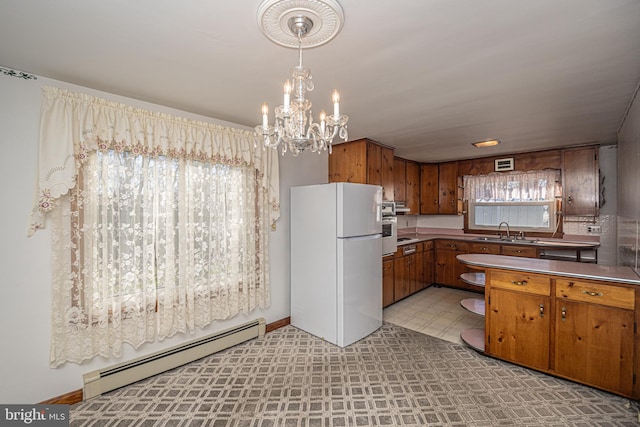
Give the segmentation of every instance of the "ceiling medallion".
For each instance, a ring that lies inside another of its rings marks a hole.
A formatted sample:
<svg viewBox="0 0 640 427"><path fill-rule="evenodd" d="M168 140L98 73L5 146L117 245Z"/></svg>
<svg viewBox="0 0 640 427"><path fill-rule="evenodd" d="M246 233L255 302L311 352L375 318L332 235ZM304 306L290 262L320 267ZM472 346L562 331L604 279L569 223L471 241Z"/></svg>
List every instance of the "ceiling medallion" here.
<svg viewBox="0 0 640 427"><path fill-rule="evenodd" d="M258 11L258 26L266 37L278 45L290 48L297 48L299 53L299 63L291 72L291 80L287 80L284 85L283 104L275 108L275 123L269 126L268 120L269 110L266 102L262 108L262 124L255 127L256 133L262 138L264 147L276 148L280 147L283 155L287 150L296 155L307 149L317 153L327 149L330 154L333 141L336 135L346 141L348 137L346 125L350 117L340 114L338 91L333 92L333 114L327 115L322 110L319 122L314 122L311 110L312 102L306 98L306 92L311 92L314 88L310 69L302 65L302 49L320 46L332 40L341 30L344 19L344 14L339 4L333 0L264 0Z"/></svg>
<svg viewBox="0 0 640 427"><path fill-rule="evenodd" d="M292 18L303 16L312 22L312 26L302 39L302 48L311 48L323 45L332 40L341 31L344 20L344 14L340 5L335 0L265 0L259 7L257 16L258 26L264 35L273 42L279 45L290 48L299 48L299 37L290 27L289 22Z"/></svg>

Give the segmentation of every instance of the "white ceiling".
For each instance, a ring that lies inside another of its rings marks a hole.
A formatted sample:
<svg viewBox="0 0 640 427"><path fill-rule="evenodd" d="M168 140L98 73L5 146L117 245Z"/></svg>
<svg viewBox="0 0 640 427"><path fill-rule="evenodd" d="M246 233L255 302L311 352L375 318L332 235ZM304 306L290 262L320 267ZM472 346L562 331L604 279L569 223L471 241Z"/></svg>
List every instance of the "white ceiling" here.
<svg viewBox="0 0 640 427"><path fill-rule="evenodd" d="M346 17L343 29L331 43L304 52L304 64L312 69L316 89L311 94L315 111L330 110L333 87L341 92L341 112L349 115L350 139L367 137L396 148L396 155L420 161L440 161L592 143L612 143L640 79L640 0L340 0ZM9 68L250 126L260 123L260 106L265 100L272 106L281 103L282 84L297 61L297 51L275 45L262 35L255 20L260 0L55 0L0 0L0 65ZM497 148L475 149L469 143L496 137L503 142Z"/></svg>

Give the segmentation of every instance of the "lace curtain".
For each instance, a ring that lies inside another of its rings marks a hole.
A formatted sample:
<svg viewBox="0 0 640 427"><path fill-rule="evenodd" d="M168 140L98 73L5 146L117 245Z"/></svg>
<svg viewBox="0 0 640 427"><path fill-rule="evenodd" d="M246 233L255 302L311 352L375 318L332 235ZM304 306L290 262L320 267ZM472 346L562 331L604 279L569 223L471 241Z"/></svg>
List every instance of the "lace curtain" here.
<svg viewBox="0 0 640 427"><path fill-rule="evenodd" d="M46 218L50 217L52 229L53 298L50 364L55 367L67 362L79 363L98 355L120 357L124 342L137 348L144 343L187 332L193 333L195 328L270 304L268 241L270 225L278 218L278 166L275 151L255 150L253 133L146 111L88 96L53 88L44 88L37 198L31 217L30 234L44 227Z"/></svg>
<svg viewBox="0 0 640 427"><path fill-rule="evenodd" d="M486 175L470 175L464 176L464 200L475 203L482 202L516 202L551 201L561 193L560 178L560 170L545 170L525 172L493 173Z"/></svg>

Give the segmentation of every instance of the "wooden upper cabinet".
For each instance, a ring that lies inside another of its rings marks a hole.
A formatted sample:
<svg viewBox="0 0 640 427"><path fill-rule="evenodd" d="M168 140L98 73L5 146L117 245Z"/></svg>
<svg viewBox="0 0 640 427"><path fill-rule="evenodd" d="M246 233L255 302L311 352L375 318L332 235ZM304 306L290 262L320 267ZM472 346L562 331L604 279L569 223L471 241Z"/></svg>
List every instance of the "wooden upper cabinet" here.
<svg viewBox="0 0 640 427"><path fill-rule="evenodd" d="M599 206L598 147L584 147L586 148L564 150L562 154L563 166L562 172L563 176L563 213L567 216L578 215L597 216Z"/></svg>
<svg viewBox="0 0 640 427"><path fill-rule="evenodd" d="M438 164L439 200L439 214L458 214L458 165L457 160L453 162L447 162Z"/></svg>
<svg viewBox="0 0 640 427"><path fill-rule="evenodd" d="M394 157L392 148L381 146L381 184L383 188L383 200L390 201L394 201Z"/></svg>
<svg viewBox="0 0 640 427"><path fill-rule="evenodd" d="M329 182L348 182L381 185L383 189L383 200L394 200L393 175L393 149L392 149L365 138L344 143L333 145L333 153L329 155Z"/></svg>
<svg viewBox="0 0 640 427"><path fill-rule="evenodd" d="M332 152L328 157L329 165L329 182L344 182L367 183L367 145L366 140L359 140L333 145Z"/></svg>
<svg viewBox="0 0 640 427"><path fill-rule="evenodd" d="M405 188L406 196L405 202L407 207L410 209L410 214L420 214L420 166L417 162L407 161L406 164L406 184Z"/></svg>
<svg viewBox="0 0 640 427"><path fill-rule="evenodd" d="M439 194L438 181L438 164L420 164L420 214L438 214L439 210L438 209L439 199L438 192Z"/></svg>
<svg viewBox="0 0 640 427"><path fill-rule="evenodd" d="M376 144L367 142L367 183L375 185L381 185L382 181L381 174L382 161L381 160L381 149L382 147Z"/></svg>
<svg viewBox="0 0 640 427"><path fill-rule="evenodd" d="M404 202L406 208L409 208L409 214L420 214L420 164L416 162L396 157L394 159L394 196L396 202Z"/></svg>
<svg viewBox="0 0 640 427"><path fill-rule="evenodd" d="M461 195L459 190L458 167L458 161L435 164L420 164L420 214L458 214L461 210Z"/></svg>
<svg viewBox="0 0 640 427"><path fill-rule="evenodd" d="M394 200L397 202L406 202L406 160L402 159L403 158L394 157L393 169L394 175Z"/></svg>

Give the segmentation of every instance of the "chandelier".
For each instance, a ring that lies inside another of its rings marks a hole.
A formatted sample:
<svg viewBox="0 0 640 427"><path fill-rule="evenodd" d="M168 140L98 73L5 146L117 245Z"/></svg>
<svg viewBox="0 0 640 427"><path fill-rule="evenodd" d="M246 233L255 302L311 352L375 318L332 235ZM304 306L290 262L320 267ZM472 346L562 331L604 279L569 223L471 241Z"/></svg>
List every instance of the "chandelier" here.
<svg viewBox="0 0 640 427"><path fill-rule="evenodd" d="M313 103L306 97L307 92L313 91L314 87L310 69L303 66L302 59L303 48L315 47L326 43L335 37L342 27L343 13L339 4L333 0L265 0L260 6L258 13L259 27L265 35L274 42L286 47L297 47L299 60L297 65L292 70L290 79L284 85L283 104L274 108L275 119L273 124L269 124L269 108L265 102L262 107L262 124L256 126L255 130L265 147L277 149L279 146L283 156L288 150L295 156L308 149L319 153L324 150L332 151L333 140L337 136L346 141L348 137L347 124L349 117L340 113L339 98L338 92L334 91L332 96L333 108L332 114L320 113L318 121L314 121L311 108Z"/></svg>

